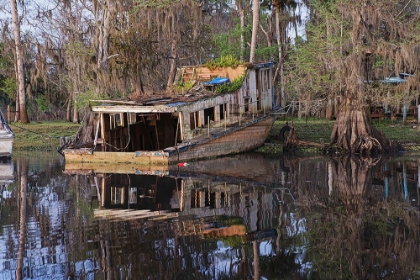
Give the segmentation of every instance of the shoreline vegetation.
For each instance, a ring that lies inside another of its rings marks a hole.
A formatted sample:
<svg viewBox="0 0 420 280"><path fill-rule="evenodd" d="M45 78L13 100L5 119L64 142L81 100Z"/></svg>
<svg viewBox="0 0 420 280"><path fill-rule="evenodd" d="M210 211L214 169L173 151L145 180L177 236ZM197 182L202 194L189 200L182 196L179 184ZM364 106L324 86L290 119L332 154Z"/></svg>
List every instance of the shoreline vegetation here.
<svg viewBox="0 0 420 280"><path fill-rule="evenodd" d="M14 151L36 151L40 150L45 151L54 151L58 149L60 145L60 137L74 137L82 124L59 121L49 121L39 122L35 121L28 124L20 123L11 123L9 124L15 134ZM333 120L314 118L305 119L305 118L298 119L297 117L288 117L277 119L263 147L259 148L258 152L277 153L282 151L283 145L279 137L279 132L283 126L293 124L298 134L298 139L310 142L329 144L331 132L334 124ZM383 132L388 139L395 140L401 144L405 150L420 150L420 126L416 121L409 120L404 123L400 120L391 120L386 119L379 121L373 119L373 123L379 131Z"/></svg>

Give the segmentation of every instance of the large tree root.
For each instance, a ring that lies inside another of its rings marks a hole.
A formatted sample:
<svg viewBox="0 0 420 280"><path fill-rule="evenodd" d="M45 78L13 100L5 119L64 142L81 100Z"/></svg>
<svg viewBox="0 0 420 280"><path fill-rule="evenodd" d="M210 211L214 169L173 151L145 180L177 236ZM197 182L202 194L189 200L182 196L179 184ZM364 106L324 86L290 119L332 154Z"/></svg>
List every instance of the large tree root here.
<svg viewBox="0 0 420 280"><path fill-rule="evenodd" d="M357 154L362 154L366 156L389 153L394 153L403 150L402 146L396 142L387 139L385 135L376 129L373 125L369 114L366 110L356 109L353 106L343 107L343 111L338 116L331 135L331 149L336 149L346 153Z"/></svg>

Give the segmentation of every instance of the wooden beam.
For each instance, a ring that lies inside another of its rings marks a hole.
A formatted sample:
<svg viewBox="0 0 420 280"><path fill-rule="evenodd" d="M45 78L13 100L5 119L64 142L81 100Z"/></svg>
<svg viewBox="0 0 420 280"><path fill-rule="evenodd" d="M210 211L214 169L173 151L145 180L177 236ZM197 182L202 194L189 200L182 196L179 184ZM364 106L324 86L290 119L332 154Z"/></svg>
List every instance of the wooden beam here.
<svg viewBox="0 0 420 280"><path fill-rule="evenodd" d="M108 113L170 113L177 112L177 107L170 107L165 105L145 106L129 106L120 105L116 106L93 106L92 109L93 112Z"/></svg>

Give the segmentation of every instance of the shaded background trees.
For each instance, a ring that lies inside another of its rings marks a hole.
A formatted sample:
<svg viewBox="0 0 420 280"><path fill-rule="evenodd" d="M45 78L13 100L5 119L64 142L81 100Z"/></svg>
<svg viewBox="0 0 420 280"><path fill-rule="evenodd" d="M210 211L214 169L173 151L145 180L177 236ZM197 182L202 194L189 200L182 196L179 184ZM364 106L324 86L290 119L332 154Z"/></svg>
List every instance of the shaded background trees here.
<svg viewBox="0 0 420 280"><path fill-rule="evenodd" d="M396 88L376 83L366 85L364 81L373 81L402 72L417 74L418 46L416 42L419 27L416 23L419 1L403 1L397 5L392 1L372 1L368 2L342 1L266 0L258 1L259 13L258 28L254 28L255 52L251 55L253 20L253 4L256 8L258 3L250 0L222 1L218 0L180 0L174 1L152 0L64 0L26 2L21 6L23 11L21 40L24 53L24 80L29 114L30 118L64 118L78 123L81 110L86 107L88 98L129 98L135 96L156 95L171 86L177 67L203 63L211 59L229 55L245 61L253 57L254 61L275 60L276 103L285 106L292 100L304 103L316 99L325 99L330 104L328 118L337 115L337 101L344 98L346 93L353 94L362 108L370 102L382 101L397 108L401 102L408 103L417 96L418 81L415 75ZM2 49L0 87L1 105L16 105L16 89L12 86L15 79L13 59L14 48L9 1L1 0L6 8L3 12L6 16L1 20L2 34L1 41Z"/></svg>
<svg viewBox="0 0 420 280"><path fill-rule="evenodd" d="M25 76L24 81L30 118L55 118L78 122L81 109L85 107L89 98L127 98L137 96L158 94L172 85L177 67L184 65L196 65L224 55L231 55L239 59L249 59L251 45L252 14L251 1L238 0L234 2L209 0L205 1L187 0L170 1L128 0L111 1L73 0L60 1L52 0L21 3L25 14L22 18L22 33L20 37L24 51L23 59ZM255 36L255 61L270 60L278 61L284 59L286 47L279 48L278 44L288 44L286 28L297 6L294 1L267 1L260 3L260 19ZM14 74L11 57L7 50L11 50L13 28L10 28L10 11L5 4L4 14L9 15L2 20L2 63L9 67L2 69L1 86L1 106L9 105L16 106L16 90L13 86ZM282 15L275 21L274 12L282 10ZM280 56L276 50L282 50Z"/></svg>

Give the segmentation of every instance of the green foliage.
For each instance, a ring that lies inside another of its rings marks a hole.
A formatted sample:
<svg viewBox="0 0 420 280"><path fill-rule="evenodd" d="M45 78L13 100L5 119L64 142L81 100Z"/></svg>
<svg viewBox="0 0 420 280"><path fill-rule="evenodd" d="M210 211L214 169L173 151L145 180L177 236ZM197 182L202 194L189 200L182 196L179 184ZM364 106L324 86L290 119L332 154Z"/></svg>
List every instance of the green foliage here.
<svg viewBox="0 0 420 280"><path fill-rule="evenodd" d="M256 49L256 56L258 57L262 57L264 61L265 60L274 57L278 56L278 46L276 45L272 45L274 46L264 47L260 47ZM265 58L267 59L264 59Z"/></svg>
<svg viewBox="0 0 420 280"><path fill-rule="evenodd" d="M226 33L222 33L214 35L214 43L218 53L221 56L233 56L237 58L241 57L241 53L245 57L249 56L249 49L244 46L241 46L240 38L243 33L245 41L250 41L250 36L252 27L253 26L249 25L242 29L238 23L230 31Z"/></svg>
<svg viewBox="0 0 420 280"><path fill-rule="evenodd" d="M8 97L12 100L15 100L17 89L17 83L16 78L6 78L0 80L0 90L6 93Z"/></svg>
<svg viewBox="0 0 420 280"><path fill-rule="evenodd" d="M191 89L195 84L195 82L193 81L190 81L186 82L181 82L177 83L173 90L178 93L183 93Z"/></svg>
<svg viewBox="0 0 420 280"><path fill-rule="evenodd" d="M35 100L38 106L36 107L38 107L38 111L47 111L49 110L48 107L47 103L45 99L45 96L40 96L36 98L35 99Z"/></svg>
<svg viewBox="0 0 420 280"><path fill-rule="evenodd" d="M75 100L75 104L79 110L87 107L89 106L89 100L94 99L102 99L99 97L95 96L95 94L94 90L89 90L84 92L83 92L76 95Z"/></svg>
<svg viewBox="0 0 420 280"><path fill-rule="evenodd" d="M242 85L244 80L244 75L242 75L234 80L234 81L228 84L223 84L216 87L215 92L218 94L236 91L241 88Z"/></svg>
<svg viewBox="0 0 420 280"><path fill-rule="evenodd" d="M228 55L226 56L222 56L219 58L211 60L205 63L204 66L210 69L214 69L228 67L235 68L242 64L243 63L232 55Z"/></svg>

